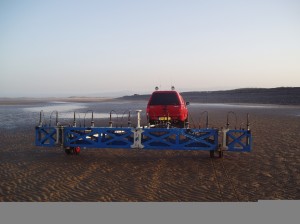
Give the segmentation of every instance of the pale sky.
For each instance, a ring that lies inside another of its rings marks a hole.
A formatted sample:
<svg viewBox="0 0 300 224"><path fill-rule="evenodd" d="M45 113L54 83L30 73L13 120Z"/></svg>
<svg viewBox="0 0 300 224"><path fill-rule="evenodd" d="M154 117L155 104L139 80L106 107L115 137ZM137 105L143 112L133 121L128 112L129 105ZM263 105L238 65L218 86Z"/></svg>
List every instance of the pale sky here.
<svg viewBox="0 0 300 224"><path fill-rule="evenodd" d="M168 90L172 84L180 91L195 90L217 90L252 87L259 87L300 86L300 0L255 0L249 1L211 0L179 1L155 0L125 1L118 0L100 1L75 1L51 0L47 1L11 0L0 0L0 97L33 96L65 96L74 95L81 96L100 93L130 91L136 93L151 93L156 85Z"/></svg>

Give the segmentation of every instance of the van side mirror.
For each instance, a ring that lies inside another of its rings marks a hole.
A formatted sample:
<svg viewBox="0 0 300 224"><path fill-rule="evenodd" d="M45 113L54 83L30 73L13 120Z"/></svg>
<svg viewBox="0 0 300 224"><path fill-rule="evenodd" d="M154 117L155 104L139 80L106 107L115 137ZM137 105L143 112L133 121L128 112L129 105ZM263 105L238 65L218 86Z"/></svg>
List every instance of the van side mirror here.
<svg viewBox="0 0 300 224"><path fill-rule="evenodd" d="M186 106L190 105L190 102L186 102Z"/></svg>

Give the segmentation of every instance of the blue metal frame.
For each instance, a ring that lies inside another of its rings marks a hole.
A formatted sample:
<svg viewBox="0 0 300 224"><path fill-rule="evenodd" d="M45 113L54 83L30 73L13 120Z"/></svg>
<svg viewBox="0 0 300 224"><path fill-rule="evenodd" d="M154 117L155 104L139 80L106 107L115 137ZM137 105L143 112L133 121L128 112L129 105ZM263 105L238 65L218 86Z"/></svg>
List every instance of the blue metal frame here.
<svg viewBox="0 0 300 224"><path fill-rule="evenodd" d="M36 146L44 146L48 147L51 146L55 146L57 141L57 132L56 128L52 127L36 127L35 130L36 133L35 138L35 142Z"/></svg>
<svg viewBox="0 0 300 224"><path fill-rule="evenodd" d="M142 136L141 144L143 145L143 149L149 149L184 150L216 150L218 147L218 129L186 129L174 128L170 129L162 128L156 128L154 129L143 129Z"/></svg>
<svg viewBox="0 0 300 224"><path fill-rule="evenodd" d="M144 129L138 128L123 128L95 127L91 128L79 127L59 127L40 126L35 129L36 134L35 139L36 146L53 147L57 145L62 145L66 147L105 148L136 148L160 150L205 150L209 151L218 149L218 139L219 133L218 129L202 129L164 128L148 128ZM226 139L226 145L222 145L228 149L225 151L246 152L250 152L252 147L252 136L250 130L228 130L225 135Z"/></svg>
<svg viewBox="0 0 300 224"><path fill-rule="evenodd" d="M132 128L92 128L70 127L64 127L64 146L69 147L75 147L80 146L78 147L97 148L129 148L133 143L133 135Z"/></svg>
<svg viewBox="0 0 300 224"><path fill-rule="evenodd" d="M250 130L229 130L226 134L226 144L228 148L228 151L245 152L250 152L252 147L252 136Z"/></svg>

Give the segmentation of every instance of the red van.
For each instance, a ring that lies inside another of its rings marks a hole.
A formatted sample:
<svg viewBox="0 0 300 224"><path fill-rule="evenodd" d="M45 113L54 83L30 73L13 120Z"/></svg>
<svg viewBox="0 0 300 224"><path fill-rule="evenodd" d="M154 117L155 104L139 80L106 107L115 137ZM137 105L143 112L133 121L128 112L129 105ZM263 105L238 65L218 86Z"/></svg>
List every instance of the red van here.
<svg viewBox="0 0 300 224"><path fill-rule="evenodd" d="M169 122L172 126L179 127L184 127L186 122L188 121L188 111L187 106L189 103L184 101L183 97L175 90L167 91L161 91L155 90L152 94L148 102L147 109L147 117L150 125L155 125L166 124Z"/></svg>

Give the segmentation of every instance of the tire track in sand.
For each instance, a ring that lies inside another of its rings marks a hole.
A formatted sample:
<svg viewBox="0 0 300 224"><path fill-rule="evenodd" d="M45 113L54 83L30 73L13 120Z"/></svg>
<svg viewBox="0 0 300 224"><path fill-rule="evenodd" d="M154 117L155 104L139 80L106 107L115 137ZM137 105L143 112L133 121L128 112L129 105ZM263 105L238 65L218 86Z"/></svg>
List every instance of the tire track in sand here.
<svg viewBox="0 0 300 224"><path fill-rule="evenodd" d="M146 187L147 191L146 196L146 201L157 201L157 195L160 184L160 177L162 174L162 169L166 166L166 162L165 159L159 159L157 163L157 166L154 167L152 176L150 182L151 183L147 186Z"/></svg>
<svg viewBox="0 0 300 224"><path fill-rule="evenodd" d="M216 158L211 158L211 164L213 169L214 177L218 187L218 191L220 198L221 201L240 201L240 197L238 193L235 185L232 178L229 174L225 165L224 164L223 158L218 159Z"/></svg>

